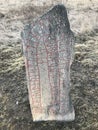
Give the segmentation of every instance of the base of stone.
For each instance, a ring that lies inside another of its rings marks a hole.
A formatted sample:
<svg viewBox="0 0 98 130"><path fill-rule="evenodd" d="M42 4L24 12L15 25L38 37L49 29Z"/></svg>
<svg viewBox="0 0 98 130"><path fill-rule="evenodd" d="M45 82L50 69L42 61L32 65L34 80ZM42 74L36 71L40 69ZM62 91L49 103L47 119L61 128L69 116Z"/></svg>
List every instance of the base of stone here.
<svg viewBox="0 0 98 130"><path fill-rule="evenodd" d="M51 115L41 114L33 115L33 120L34 122L39 121L67 121L65 122L69 121L73 121L75 118L75 114L74 109L73 111L68 113L64 115Z"/></svg>

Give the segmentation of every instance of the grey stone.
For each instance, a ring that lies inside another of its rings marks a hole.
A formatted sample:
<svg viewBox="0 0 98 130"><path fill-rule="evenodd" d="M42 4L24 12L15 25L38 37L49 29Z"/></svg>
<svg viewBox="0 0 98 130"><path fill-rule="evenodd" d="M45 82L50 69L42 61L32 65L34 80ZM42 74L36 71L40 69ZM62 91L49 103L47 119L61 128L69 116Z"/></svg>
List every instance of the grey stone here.
<svg viewBox="0 0 98 130"><path fill-rule="evenodd" d="M35 121L49 120L70 121L74 120L75 116L74 110L73 106L71 102L70 91L70 67L72 63L74 56L74 36L71 30L70 29L70 25L68 20L66 8L62 5L56 5L46 13L40 17L26 25L24 28L23 32L21 34L23 41L23 49L25 61L27 78L28 84L29 97L30 103L33 119Z"/></svg>

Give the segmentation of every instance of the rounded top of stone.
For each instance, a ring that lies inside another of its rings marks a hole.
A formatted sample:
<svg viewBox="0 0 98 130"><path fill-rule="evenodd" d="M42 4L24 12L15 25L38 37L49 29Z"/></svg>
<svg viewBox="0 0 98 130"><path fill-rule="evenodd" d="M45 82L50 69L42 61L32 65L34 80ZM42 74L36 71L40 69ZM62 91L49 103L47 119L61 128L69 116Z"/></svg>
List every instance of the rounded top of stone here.
<svg viewBox="0 0 98 130"><path fill-rule="evenodd" d="M66 16L67 15L67 11L65 6L62 4L58 4L54 6L50 9L44 14L41 16L40 17L40 18L46 16L44 15L50 14L55 12L56 14L60 14L60 15L64 14Z"/></svg>

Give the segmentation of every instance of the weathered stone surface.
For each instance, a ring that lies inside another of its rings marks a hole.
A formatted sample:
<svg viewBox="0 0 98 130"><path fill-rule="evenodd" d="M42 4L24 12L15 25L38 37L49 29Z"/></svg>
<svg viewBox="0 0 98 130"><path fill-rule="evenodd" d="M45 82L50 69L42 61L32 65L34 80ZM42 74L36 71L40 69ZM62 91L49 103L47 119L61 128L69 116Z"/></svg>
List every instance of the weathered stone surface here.
<svg viewBox="0 0 98 130"><path fill-rule="evenodd" d="M28 86L29 96L31 109L34 121L51 120L71 121L75 119L74 109L71 102L70 95L70 67L73 60L74 55L73 53L74 41L74 37L72 32L70 29L69 21L68 21L66 8L62 5L56 5L50 10L42 16L39 18L33 21L24 27L24 29L22 33L23 43L23 49L25 57L26 73L27 71Z"/></svg>

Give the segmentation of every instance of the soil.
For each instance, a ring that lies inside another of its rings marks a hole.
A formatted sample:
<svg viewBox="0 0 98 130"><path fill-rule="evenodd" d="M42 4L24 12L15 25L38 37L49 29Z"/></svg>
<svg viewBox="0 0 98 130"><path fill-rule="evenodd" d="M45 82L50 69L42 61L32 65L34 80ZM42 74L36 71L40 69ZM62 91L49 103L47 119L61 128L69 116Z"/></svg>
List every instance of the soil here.
<svg viewBox="0 0 98 130"><path fill-rule="evenodd" d="M28 98L28 94L26 76L23 54L21 50L21 45L22 43L20 34L23 27L28 21L33 20L36 16L36 18L44 12L51 7L35 7L29 3L18 8L10 8L7 10L3 10L3 6L0 6L0 130L58 130L98 130L98 22L98 4L93 5L88 7L81 5L77 8L69 6L67 6L68 14L69 19L71 26L76 38L75 51L75 56L74 61L71 68L71 95L73 103L75 109L76 117L74 121L70 122L58 122L54 121L48 122L50 121L42 122L33 122Z"/></svg>

